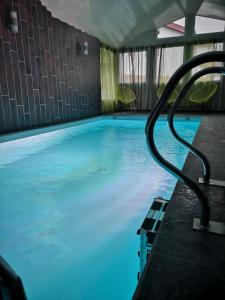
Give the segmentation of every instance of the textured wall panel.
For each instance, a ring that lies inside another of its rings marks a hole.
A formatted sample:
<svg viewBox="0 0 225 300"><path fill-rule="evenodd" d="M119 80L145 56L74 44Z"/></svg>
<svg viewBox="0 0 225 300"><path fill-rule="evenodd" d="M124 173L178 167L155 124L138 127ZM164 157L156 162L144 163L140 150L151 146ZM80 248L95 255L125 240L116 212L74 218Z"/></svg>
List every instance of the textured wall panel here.
<svg viewBox="0 0 225 300"><path fill-rule="evenodd" d="M52 17L50 12L43 6L39 0L15 0L11 1L3 0L0 3L0 132L2 133L36 127L43 126L50 124L86 118L100 114L100 76L99 49L100 45L99 40L59 20ZM7 28L6 24L7 10L12 9L17 12L19 25L19 32L16 34L11 33ZM88 42L89 53L88 56L77 52L77 43L82 44L84 41Z"/></svg>

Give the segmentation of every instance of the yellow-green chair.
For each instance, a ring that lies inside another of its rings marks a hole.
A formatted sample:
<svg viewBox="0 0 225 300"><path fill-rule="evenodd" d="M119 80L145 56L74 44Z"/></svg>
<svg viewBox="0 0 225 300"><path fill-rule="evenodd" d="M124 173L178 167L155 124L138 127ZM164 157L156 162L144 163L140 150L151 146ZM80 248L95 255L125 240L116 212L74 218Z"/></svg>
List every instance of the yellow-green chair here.
<svg viewBox="0 0 225 300"><path fill-rule="evenodd" d="M179 93L178 92L175 88L167 102L167 106L168 104L169 106L173 104L176 100L178 96ZM160 98L162 94L165 87L165 84L160 84L160 85L157 91L157 97Z"/></svg>
<svg viewBox="0 0 225 300"><path fill-rule="evenodd" d="M131 106L134 102L136 99L136 94L129 88L125 86L119 86L117 89L117 97L118 101L126 107L127 106Z"/></svg>
<svg viewBox="0 0 225 300"><path fill-rule="evenodd" d="M211 100L213 96L216 92L218 87L216 83L214 82L209 82L202 84L202 85L191 93L189 98L190 102L196 105L203 107Z"/></svg>

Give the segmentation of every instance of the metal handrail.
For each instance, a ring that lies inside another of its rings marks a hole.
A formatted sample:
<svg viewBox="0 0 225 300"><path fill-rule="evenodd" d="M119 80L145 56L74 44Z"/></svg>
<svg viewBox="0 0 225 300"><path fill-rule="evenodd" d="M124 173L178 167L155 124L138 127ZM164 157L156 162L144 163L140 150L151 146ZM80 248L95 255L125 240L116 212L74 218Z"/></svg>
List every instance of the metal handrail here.
<svg viewBox="0 0 225 300"><path fill-rule="evenodd" d="M167 170L177 178L184 182L188 186L192 189L199 199L201 207L200 225L204 227L209 227L210 210L210 206L208 198L193 180L161 156L156 147L154 139L154 128L157 120L168 99L177 85L181 78L189 71L193 68L204 63L215 61L221 62L225 62L225 52L219 51L215 52L206 53L199 55L193 58L189 61L181 66L177 70L172 76L166 86L161 97L160 97L158 101L153 108L148 118L145 129L147 141L151 155L161 166Z"/></svg>
<svg viewBox="0 0 225 300"><path fill-rule="evenodd" d="M3 286L10 291L10 298L7 299L16 300L27 300L27 299L24 288L22 282L20 278L15 272L1 256L0 257L0 275L1 287Z"/></svg>
<svg viewBox="0 0 225 300"><path fill-rule="evenodd" d="M186 83L182 89L173 105L170 110L167 118L170 130L175 139L182 144L198 157L199 157L203 164L204 170L203 182L205 183L209 183L210 178L211 174L211 169L210 164L206 156L200 151L181 137L177 132L175 129L174 124L174 115L178 106L184 98L195 81L201 77L207 74L214 73L218 73L220 74L225 73L225 68L223 67L211 67L200 71L193 75L191 79Z"/></svg>

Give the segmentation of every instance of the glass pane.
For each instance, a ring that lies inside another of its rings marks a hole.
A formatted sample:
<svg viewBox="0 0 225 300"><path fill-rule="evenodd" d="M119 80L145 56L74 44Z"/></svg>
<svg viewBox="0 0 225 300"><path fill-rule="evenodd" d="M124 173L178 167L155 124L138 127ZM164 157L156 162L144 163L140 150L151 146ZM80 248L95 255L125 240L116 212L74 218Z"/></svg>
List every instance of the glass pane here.
<svg viewBox="0 0 225 300"><path fill-rule="evenodd" d="M182 36L184 35L185 25L185 18L181 18L183 19L179 19L160 28L158 30L158 38L174 37L178 36Z"/></svg>
<svg viewBox="0 0 225 300"><path fill-rule="evenodd" d="M132 52L128 52L120 53L119 62L119 81L122 83L142 83L146 82L146 74L147 60L147 56L146 51L135 51L137 52L130 51Z"/></svg>
<svg viewBox="0 0 225 300"><path fill-rule="evenodd" d="M204 44L194 45L193 48L193 56L195 56L206 52L215 51L223 51L223 43L207 43L209 44ZM215 66L223 66L223 63L219 62L212 62L210 63L206 63L201 65L197 67L192 70L192 74L193 74L199 71L204 68ZM209 74L200 78L198 81L210 81L214 80L215 81L220 80L221 75L217 74Z"/></svg>
<svg viewBox="0 0 225 300"><path fill-rule="evenodd" d="M217 32L221 32L225 30L225 21L216 19L203 17L199 16L196 16L195 21L195 33L197 34L208 33Z"/></svg>
<svg viewBox="0 0 225 300"><path fill-rule="evenodd" d="M183 46L178 46L180 47L173 47L161 48L157 49L156 73L156 80L158 84L163 83L167 83L170 78L173 74L183 62Z"/></svg>

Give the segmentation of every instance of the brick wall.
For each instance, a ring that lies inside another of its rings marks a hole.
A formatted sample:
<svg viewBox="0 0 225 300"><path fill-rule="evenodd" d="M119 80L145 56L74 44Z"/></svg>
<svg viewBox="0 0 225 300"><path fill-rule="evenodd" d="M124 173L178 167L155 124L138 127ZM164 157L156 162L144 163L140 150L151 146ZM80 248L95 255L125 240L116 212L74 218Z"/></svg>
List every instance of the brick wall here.
<svg viewBox="0 0 225 300"><path fill-rule="evenodd" d="M0 0L0 133L19 130L72 120L81 119L100 114L100 76L99 49L100 45L99 40L61 21L52 17L50 12L43 6L39 0ZM11 33L6 27L7 8L12 8L17 12L19 25L19 32L16 34ZM77 43L81 43L88 40L89 56L77 52Z"/></svg>

